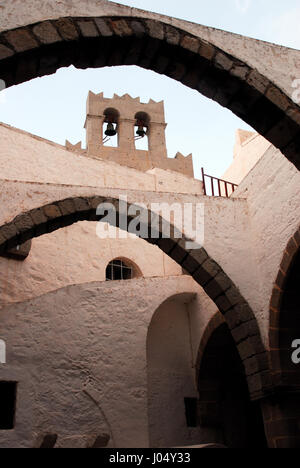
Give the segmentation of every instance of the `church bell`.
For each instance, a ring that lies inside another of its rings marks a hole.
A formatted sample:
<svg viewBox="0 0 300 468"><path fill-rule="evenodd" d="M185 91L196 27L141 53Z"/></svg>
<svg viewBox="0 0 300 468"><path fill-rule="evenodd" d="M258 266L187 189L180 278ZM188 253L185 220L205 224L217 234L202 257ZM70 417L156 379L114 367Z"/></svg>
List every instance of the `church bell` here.
<svg viewBox="0 0 300 468"><path fill-rule="evenodd" d="M117 133L116 129L113 124L114 123L108 123L107 126L107 128L105 132L105 135L111 137L115 136Z"/></svg>
<svg viewBox="0 0 300 468"><path fill-rule="evenodd" d="M136 132L136 135L141 138L145 137L146 134L145 125L143 121L139 120L137 123L138 128Z"/></svg>

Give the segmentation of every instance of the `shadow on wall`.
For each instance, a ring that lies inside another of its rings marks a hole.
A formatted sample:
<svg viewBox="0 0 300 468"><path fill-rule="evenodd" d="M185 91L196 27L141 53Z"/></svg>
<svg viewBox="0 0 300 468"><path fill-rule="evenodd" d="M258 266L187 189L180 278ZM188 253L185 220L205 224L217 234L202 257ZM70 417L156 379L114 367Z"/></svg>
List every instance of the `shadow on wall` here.
<svg viewBox="0 0 300 468"><path fill-rule="evenodd" d="M190 307L191 302L194 298L194 294L183 294L171 297L159 307L154 314L148 330L147 345L148 400L149 438L150 447L154 448L163 447L172 447L198 444L200 439L199 427L188 427L188 421L186 415L185 398L193 399L197 398L194 373L193 358L191 352L191 341L190 328L191 324Z"/></svg>

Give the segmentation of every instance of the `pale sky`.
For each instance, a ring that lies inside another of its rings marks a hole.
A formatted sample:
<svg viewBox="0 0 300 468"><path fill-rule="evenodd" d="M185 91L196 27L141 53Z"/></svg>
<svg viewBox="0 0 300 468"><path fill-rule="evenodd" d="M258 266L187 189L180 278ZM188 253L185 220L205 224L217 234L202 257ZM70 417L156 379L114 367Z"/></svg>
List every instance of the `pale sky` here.
<svg viewBox="0 0 300 468"><path fill-rule="evenodd" d="M203 165L207 173L220 177L231 162L236 128L250 128L227 110L196 92L169 78L135 67L117 67L94 70L78 70L71 68L58 70L55 75L36 79L0 92L0 121L59 143L64 144L66 139L74 143L82 140L85 144L85 134L83 127L85 116L85 104L88 91L104 92L105 97L112 97L114 93L121 95L127 93L134 97L140 96L144 103L151 98L157 101L164 100L167 120L167 140L169 156L172 157L179 151L186 155L193 152L196 177L200 178L200 170ZM299 0L206 0L186 0L182 2L174 0L126 0L119 3L161 13L217 28L300 49L299 25L300 21L300 7Z"/></svg>

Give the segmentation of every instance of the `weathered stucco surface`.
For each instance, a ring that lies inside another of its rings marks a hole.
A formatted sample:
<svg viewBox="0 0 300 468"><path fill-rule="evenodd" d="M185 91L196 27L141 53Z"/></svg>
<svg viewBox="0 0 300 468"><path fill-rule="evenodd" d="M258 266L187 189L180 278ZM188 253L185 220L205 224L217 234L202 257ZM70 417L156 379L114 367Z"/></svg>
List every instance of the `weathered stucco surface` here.
<svg viewBox="0 0 300 468"><path fill-rule="evenodd" d="M147 401L166 389L174 380L172 369L161 375L160 387L154 379L147 385L147 355L146 350L147 332L154 313L166 300L174 296L174 301L157 313L156 318L165 311L174 318L171 329L165 328L164 340L168 343L175 337L180 340L183 353L179 359L179 354L168 357L167 348L153 349L161 335L156 336L148 350L150 371L153 367L152 353L162 361L175 359L177 376L188 375L188 387L181 389L174 407L169 409L173 419L169 423L183 432L184 410L183 397L195 394L197 386L193 380L195 361L203 328L215 311L215 307L190 276L138 279L127 282L101 282L70 286L22 303L6 307L0 310L1 338L7 342L7 365L1 367L1 378L19 381L18 388L16 426L14 431L0 431L0 446L34 447L38 435L51 432L59 435L58 447L86 447L89 440L103 432L111 436L110 447L147 447L149 443L148 432L148 412ZM198 430L193 433L185 429L185 437L192 442L208 442L207 434ZM188 327L181 328L188 319L192 325L193 339L191 343ZM159 416L150 409L152 421ZM186 305L190 305L188 318ZM170 441L170 436L164 435L165 439Z"/></svg>
<svg viewBox="0 0 300 468"><path fill-rule="evenodd" d="M262 157L271 145L268 141L256 133L245 132L240 130L236 131L236 142L234 150L234 158L232 163L222 176L223 179L239 185L257 163Z"/></svg>
<svg viewBox="0 0 300 468"><path fill-rule="evenodd" d="M289 241L299 227L300 199L300 175L293 165L283 159L280 152L271 146L265 154L242 182L235 193L235 197L246 197L249 212L250 224L250 233L253 248L252 253L257 273L257 288L250 293L257 298L255 309L264 334L266 343L268 342L269 306L273 286L276 279L286 246Z"/></svg>
<svg viewBox="0 0 300 468"><path fill-rule="evenodd" d="M3 138L0 153L0 164L2 172L0 218L1 224L11 220L21 212L72 196L97 195L112 197L127 196L129 202L144 203L149 207L154 203L192 203L194 207L199 203L204 203L204 246L208 252L221 266L238 287L256 314L266 343L268 334L268 303L273 282L276 277L283 252L289 237L298 229L299 195L299 174L294 167L272 148L262 157L242 183L232 199L204 197L202 193L202 183L182 175L157 169L144 173L114 163L88 158L2 125L0 131ZM74 260L69 264L75 267L68 281L64 259L57 247L56 252L49 245L45 251L43 239L36 239L31 253L36 252L35 256L29 257L24 264L13 267L16 274L8 273L2 281L3 301L19 301L26 297L34 297L39 286L39 280L43 278L43 256L56 266L49 282L41 287L44 292L71 284L76 278L82 282L82 272ZM180 274L180 268L158 251L157 247L148 246L142 241L129 240L123 242L122 248L125 257L136 249L135 259L147 276L166 274ZM93 235L97 247L98 241L94 227L86 226L84 231L76 227L55 234L53 238L58 246L63 245L66 239L72 239L67 250L72 253L73 234L69 238L67 233L78 233L82 252L82 260L86 249L94 258L94 248L90 246ZM257 156L256 150L262 153L269 144L261 137L253 137L252 141L243 147L243 153L236 158L232 168L237 167L240 158L249 159L251 165L252 158ZM95 261L96 267L91 268L88 281L102 279L104 263ZM0 259L5 271L10 270L11 260ZM34 277L38 279L30 285L27 274L35 270ZM147 255L143 262L139 258L144 244ZM272 254L265 256L265 243L269 251L273 250ZM261 272L259 264L269 258ZM243 173L243 167L238 167L239 178ZM277 222L274 229L274 216L278 211ZM113 242L111 253L117 252ZM276 262L271 262L276 252ZM18 288L19 280L24 285ZM176 193L180 182L180 193ZM241 257L244 261L241 270ZM260 234L264 228L266 234ZM268 283L267 288L261 286Z"/></svg>
<svg viewBox="0 0 300 468"><path fill-rule="evenodd" d="M35 239L32 244L32 248L29 256L24 262L12 261L0 257L0 268L1 274L0 307L13 302L21 302L44 294L69 285L87 283L94 281L105 281L106 268L109 262L116 258L127 259L138 267L143 277L157 277L178 276L182 275L182 268L160 250L139 238L131 239L100 239L96 234L97 223L89 222L82 222L48 235ZM118 235L122 236L122 232L118 231Z"/></svg>
<svg viewBox="0 0 300 468"><path fill-rule="evenodd" d="M198 391L195 385L195 376L199 343L199 338L203 333L215 309L210 300L204 295L182 294L170 298L162 304L155 312L148 330L147 345L148 394L149 440L151 447L184 446L191 442L196 445L200 439L203 442L216 442L213 429L187 427L184 402L184 398L197 398Z"/></svg>
<svg viewBox="0 0 300 468"><path fill-rule="evenodd" d="M52 184L59 184L79 186L101 187L112 188L117 187L118 189L169 192L176 192L180 184L180 193L202 193L202 182L172 171L163 171L164 177L158 178L155 172L143 173L135 169L126 167L111 161L106 161L85 156L69 151L65 147L10 127L4 124L0 124L0 137L1 141L0 154L0 170L2 179L14 180Z"/></svg>

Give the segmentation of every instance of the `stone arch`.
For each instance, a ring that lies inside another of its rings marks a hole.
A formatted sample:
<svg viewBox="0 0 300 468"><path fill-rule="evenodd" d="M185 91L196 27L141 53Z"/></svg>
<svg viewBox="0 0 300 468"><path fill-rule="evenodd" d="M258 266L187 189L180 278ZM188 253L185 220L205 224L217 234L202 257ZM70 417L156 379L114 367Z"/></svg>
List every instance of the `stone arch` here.
<svg viewBox="0 0 300 468"><path fill-rule="evenodd" d="M228 448L245 448L255 446L266 448L267 444L265 434L262 409L259 402L251 402L247 386L245 371L236 346L227 324L221 314L217 312L209 322L202 337L200 344L197 363L197 384L199 395L199 421L202 429L206 431L212 442L225 444ZM267 359L265 355L265 363L267 366Z"/></svg>
<svg viewBox="0 0 300 468"><path fill-rule="evenodd" d="M109 124L107 123L115 124L117 128L118 127L120 115L120 111L115 108L109 107L105 109L103 113L104 117L103 124Z"/></svg>
<svg viewBox="0 0 300 468"><path fill-rule="evenodd" d="M271 365L275 385L285 386L284 382L289 374L288 380L292 381L294 377L300 387L300 380L299 373L291 361L292 347L291 348L292 340L291 338L289 349L281 347L283 346L281 333L285 333L291 337L297 333L295 326L287 315L288 307L285 297L288 292L290 277L299 262L300 242L300 226L293 237L289 240L282 259L277 277L274 285L270 302L269 338ZM286 310L286 317L282 317ZM288 374L284 375L286 370Z"/></svg>
<svg viewBox="0 0 300 468"><path fill-rule="evenodd" d="M149 114L145 112L141 111L139 112L137 112L134 117L136 122L138 121L142 121L145 125L144 125L146 128L150 124L151 118Z"/></svg>
<svg viewBox="0 0 300 468"><path fill-rule="evenodd" d="M284 154L296 167L300 170L300 108L285 91L270 78L262 74L246 60L242 60L202 38L201 34L189 32L198 30L196 24L194 30L189 23L184 21L174 22L171 18L118 6L122 16L116 16L116 13L109 14L109 7L113 13L117 7L102 1L101 9L105 3L106 14L102 16L78 16L66 17L49 13L49 18L19 27L3 30L0 34L0 79L4 80L7 87L38 77L53 73L61 67L73 65L78 68L83 68L123 65L136 65L170 77L214 100L230 110L260 133Z"/></svg>
<svg viewBox="0 0 300 468"><path fill-rule="evenodd" d="M256 319L252 310L235 285L221 268L208 254L205 249L201 247L190 250L186 248L187 237L178 238L178 230L169 225L171 235L165 239L162 234L168 223L160 217L155 239L151 230L151 223L154 213L143 208L138 208L145 228L140 230L147 233L146 241L157 246L189 273L215 303L219 310L223 314L238 348L240 356L243 362L248 380L249 390L253 399L258 398L268 392L271 384L268 371L265 366L265 351ZM114 221L110 223L124 230L124 200L121 208L117 199L98 196L89 196L63 199L19 215L12 221L0 227L0 254L21 244L28 240L70 225L82 220L97 221L107 221L107 217L103 210L101 215L97 214L98 205L113 207L116 215ZM126 229L130 230L128 226L132 218L126 214Z"/></svg>

